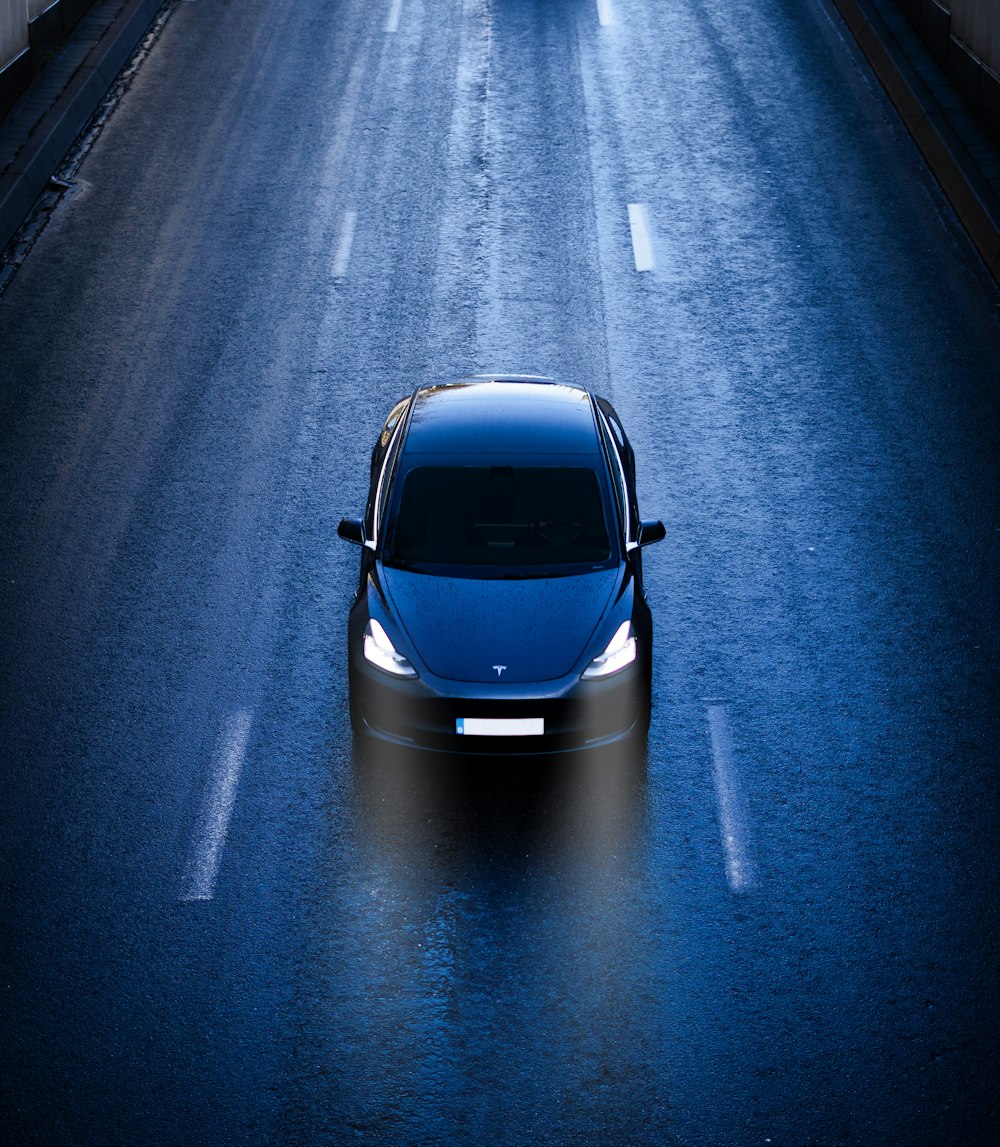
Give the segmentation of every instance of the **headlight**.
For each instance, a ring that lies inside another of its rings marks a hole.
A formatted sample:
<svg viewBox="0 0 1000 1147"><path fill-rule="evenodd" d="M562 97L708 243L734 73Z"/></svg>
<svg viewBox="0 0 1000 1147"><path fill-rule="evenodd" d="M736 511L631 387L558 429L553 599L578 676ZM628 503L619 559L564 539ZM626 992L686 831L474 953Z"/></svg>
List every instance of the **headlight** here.
<svg viewBox="0 0 1000 1147"><path fill-rule="evenodd" d="M618 672L633 662L637 655L635 635L630 621L624 621L617 630L603 653L594 659L582 673L583 678L601 678Z"/></svg>
<svg viewBox="0 0 1000 1147"><path fill-rule="evenodd" d="M416 671L405 657L397 652L381 624L376 619L371 619L365 629L363 645L364 657L381 670L395 676L406 677L416 677Z"/></svg>

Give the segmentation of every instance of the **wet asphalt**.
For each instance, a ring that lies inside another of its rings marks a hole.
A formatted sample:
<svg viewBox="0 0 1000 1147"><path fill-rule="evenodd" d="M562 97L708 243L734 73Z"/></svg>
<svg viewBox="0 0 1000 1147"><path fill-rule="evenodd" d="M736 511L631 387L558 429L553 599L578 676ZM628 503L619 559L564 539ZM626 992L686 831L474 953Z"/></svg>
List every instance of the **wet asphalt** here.
<svg viewBox="0 0 1000 1147"><path fill-rule="evenodd" d="M997 1092L997 850L1000 297L870 74L821 0L385 1L181 2L0 305L0 699L4 1140L16 1144L362 1144L971 1145L993 1141ZM335 538L337 520L362 508L370 448L390 404L418 384L499 368L582 380L615 402L636 449L641 510L669 530L644 561L656 635L649 757L527 764L354 759L347 713L345 636L358 552ZM644 205L654 268L636 271L628 204Z"/></svg>

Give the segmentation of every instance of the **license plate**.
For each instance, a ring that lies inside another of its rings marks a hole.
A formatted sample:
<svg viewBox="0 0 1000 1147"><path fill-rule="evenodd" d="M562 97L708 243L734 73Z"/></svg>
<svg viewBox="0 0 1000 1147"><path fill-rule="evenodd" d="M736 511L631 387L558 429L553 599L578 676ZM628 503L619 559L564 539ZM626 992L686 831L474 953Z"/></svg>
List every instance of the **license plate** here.
<svg viewBox="0 0 1000 1147"><path fill-rule="evenodd" d="M544 718L470 718L456 718L456 732L461 735L484 736L531 736L544 734Z"/></svg>

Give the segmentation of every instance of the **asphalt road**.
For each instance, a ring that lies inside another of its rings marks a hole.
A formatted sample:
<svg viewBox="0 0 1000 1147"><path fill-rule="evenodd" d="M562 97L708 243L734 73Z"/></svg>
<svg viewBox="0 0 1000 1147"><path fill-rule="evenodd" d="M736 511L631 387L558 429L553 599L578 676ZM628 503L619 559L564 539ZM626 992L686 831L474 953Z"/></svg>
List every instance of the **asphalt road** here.
<svg viewBox="0 0 1000 1147"><path fill-rule="evenodd" d="M3 878L1 1125L10 1144L382 1144L973 1145L993 1140L997 1089L997 858L1000 298L874 82L820 0L344 0L193 0L179 5L0 306L0 834ZM546 767L355 763L347 717L345 632L358 552L335 538L337 520L362 508L370 447L390 403L417 384L490 368L572 376L612 398L633 438L643 515L663 517L669 534L644 563L657 637L649 760L566 762Z"/></svg>

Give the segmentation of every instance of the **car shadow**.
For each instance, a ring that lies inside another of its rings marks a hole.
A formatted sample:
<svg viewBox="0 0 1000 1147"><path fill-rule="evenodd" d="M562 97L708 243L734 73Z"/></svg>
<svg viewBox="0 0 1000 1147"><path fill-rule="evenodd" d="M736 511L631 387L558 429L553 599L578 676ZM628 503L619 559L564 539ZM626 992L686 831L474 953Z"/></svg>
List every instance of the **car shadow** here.
<svg viewBox="0 0 1000 1147"><path fill-rule="evenodd" d="M592 862L625 854L636 840L645 805L647 782L646 750L630 746L543 758L446 757L374 746L354 750L354 769L359 825L370 844L402 861L425 864L444 857L470 860L507 860L516 865L539 860L576 860Z"/></svg>

